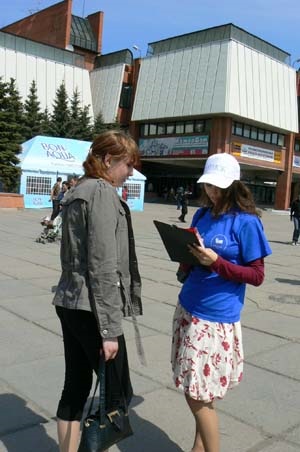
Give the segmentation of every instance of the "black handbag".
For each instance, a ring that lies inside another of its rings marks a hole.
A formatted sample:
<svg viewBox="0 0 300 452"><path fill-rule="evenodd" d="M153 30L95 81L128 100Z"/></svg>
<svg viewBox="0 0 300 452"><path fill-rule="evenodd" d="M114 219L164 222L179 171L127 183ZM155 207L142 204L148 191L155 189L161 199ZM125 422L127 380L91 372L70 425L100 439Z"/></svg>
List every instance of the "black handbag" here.
<svg viewBox="0 0 300 452"><path fill-rule="evenodd" d="M127 404L123 393L123 406L111 412L106 412L105 405L105 363L104 359L100 358L99 373L95 387L94 393L92 398L88 412L83 424L81 439L78 452L101 452L122 440L134 434L133 433L129 420ZM99 408L96 413L92 414L94 400L98 384L100 385L99 392Z"/></svg>

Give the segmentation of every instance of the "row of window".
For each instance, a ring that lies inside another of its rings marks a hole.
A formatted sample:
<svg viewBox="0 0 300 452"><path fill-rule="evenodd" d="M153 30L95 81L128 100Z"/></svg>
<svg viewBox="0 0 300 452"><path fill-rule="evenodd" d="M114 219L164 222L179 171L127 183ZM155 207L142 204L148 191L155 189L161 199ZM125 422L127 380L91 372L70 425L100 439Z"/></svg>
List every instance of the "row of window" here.
<svg viewBox="0 0 300 452"><path fill-rule="evenodd" d="M152 136L184 134L203 133L209 133L211 126L211 120L207 119L205 120L194 120L173 122L163 123L148 123L140 125L140 136Z"/></svg>
<svg viewBox="0 0 300 452"><path fill-rule="evenodd" d="M280 146L284 146L285 135L281 134L264 129L255 127L251 125L245 124L238 122L233 122L232 130L232 134L250 139L267 143Z"/></svg>

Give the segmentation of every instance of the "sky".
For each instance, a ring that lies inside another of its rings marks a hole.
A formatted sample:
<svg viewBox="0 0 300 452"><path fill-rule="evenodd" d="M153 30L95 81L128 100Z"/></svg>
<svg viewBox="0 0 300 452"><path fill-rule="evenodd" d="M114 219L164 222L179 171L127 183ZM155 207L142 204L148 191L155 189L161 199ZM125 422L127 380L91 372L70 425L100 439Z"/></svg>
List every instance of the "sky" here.
<svg viewBox="0 0 300 452"><path fill-rule="evenodd" d="M104 25L102 54L108 53L127 48L132 50L135 57L146 55L148 43L199 30L224 24L231 23L249 32L291 54L290 63L296 68L300 68L300 62L296 62L300 57L300 0L147 0L73 0L73 14L83 17L98 11L104 11ZM37 11L58 3L58 0L11 0L1 2L0 28L12 23ZM140 52L131 48L135 45L139 47Z"/></svg>

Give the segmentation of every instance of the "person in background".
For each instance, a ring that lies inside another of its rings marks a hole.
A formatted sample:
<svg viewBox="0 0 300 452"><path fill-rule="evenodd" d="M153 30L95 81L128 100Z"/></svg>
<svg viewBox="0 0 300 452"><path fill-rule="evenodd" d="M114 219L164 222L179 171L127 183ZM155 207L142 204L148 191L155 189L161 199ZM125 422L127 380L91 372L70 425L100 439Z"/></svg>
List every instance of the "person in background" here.
<svg viewBox="0 0 300 452"><path fill-rule="evenodd" d="M57 198L57 199L59 202L60 208L61 206L61 202L66 194L70 188L69 182L67 181L63 181L62 183L61 190Z"/></svg>
<svg viewBox="0 0 300 452"><path fill-rule="evenodd" d="M187 190L182 190L184 191L179 194L180 198L181 212L181 214L178 219L182 222L186 222L185 219L186 214L187 216L188 210L188 197L191 193L191 192Z"/></svg>
<svg viewBox="0 0 300 452"><path fill-rule="evenodd" d="M184 192L184 188L180 186L180 187L177 188L176 195L175 195L177 203L177 210L180 210L181 208L181 201L182 195Z"/></svg>
<svg viewBox="0 0 300 452"><path fill-rule="evenodd" d="M51 191L50 198L52 202L52 213L50 219L50 221L53 221L59 213L60 209L60 202L58 199L59 195L61 191L62 179L61 177L57 177L56 183L53 186Z"/></svg>
<svg viewBox="0 0 300 452"><path fill-rule="evenodd" d="M125 201L127 201L128 197L128 188L125 184L122 188L122 199Z"/></svg>
<svg viewBox="0 0 300 452"><path fill-rule="evenodd" d="M77 184L78 180L78 176L74 176L76 175L72 176L72 177L68 179L69 187L70 188L74 187Z"/></svg>
<svg viewBox="0 0 300 452"><path fill-rule="evenodd" d="M264 281L264 258L271 253L251 192L240 180L240 167L236 159L230 154L221 153L210 156L207 160L203 173L198 182L204 185L204 191L201 201L201 207L194 215L192 226L196 227L203 240L204 247L195 245L189 247L191 253L197 258L199 265L192 267L179 294L179 301L173 318L172 362L173 376L175 385L184 392L187 403L195 419L195 437L191 452L220 452L218 419L214 404L216 399L223 399L228 389L238 385L243 376L243 352L240 316L244 304L246 284L258 286Z"/></svg>
<svg viewBox="0 0 300 452"><path fill-rule="evenodd" d="M115 412L121 404L124 395L128 404L132 397L132 392L125 341L123 333L122 322L123 315L142 314L141 295L141 280L138 269L130 212L128 206L117 194L116 187L121 187L127 178L133 174L133 169L139 159L138 147L133 139L120 132L108 131L99 135L93 142L88 156L83 165L85 174L62 201L62 223L61 262L62 272L53 301L61 324L63 338L65 361L65 381L57 411L57 426L60 452L77 452L80 433L80 424L84 407L92 385L93 371L98 372L100 356L104 356L106 363L106 407L109 412Z"/></svg>
<svg viewBox="0 0 300 452"><path fill-rule="evenodd" d="M299 240L300 224L300 195L298 195L297 199L294 200L291 205L290 214L290 219L294 224L294 228L292 240L292 245L299 245L298 240Z"/></svg>

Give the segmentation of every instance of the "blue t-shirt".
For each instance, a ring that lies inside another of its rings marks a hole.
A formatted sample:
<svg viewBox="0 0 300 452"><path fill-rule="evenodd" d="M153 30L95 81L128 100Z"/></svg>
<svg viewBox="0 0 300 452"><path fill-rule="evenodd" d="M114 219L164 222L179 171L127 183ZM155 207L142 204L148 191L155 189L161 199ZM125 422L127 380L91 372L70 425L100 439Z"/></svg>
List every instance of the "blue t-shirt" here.
<svg viewBox="0 0 300 452"><path fill-rule="evenodd" d="M224 214L216 218L211 215L211 210L202 210L203 216L199 210L195 213L192 223L198 230L203 239L205 247L213 249L219 255L230 262L240 265L244 265L254 260L270 255L272 252L265 236L261 221L257 216L241 212ZM191 314L196 317L214 322L231 323L239 321L241 312L244 302L246 284L228 280L207 268L203 266L194 266L185 282L179 295L180 304Z"/></svg>

